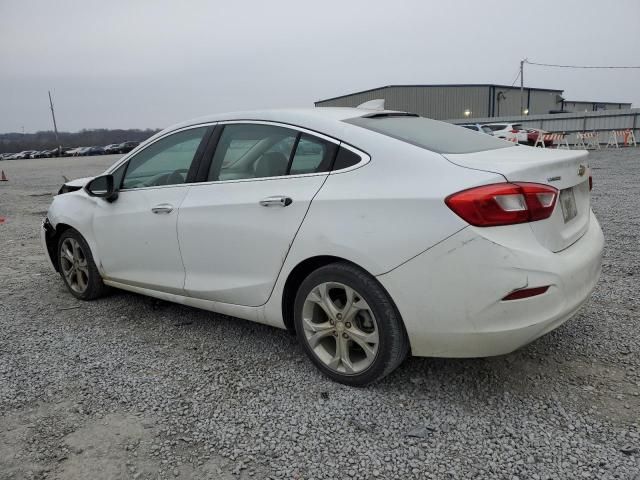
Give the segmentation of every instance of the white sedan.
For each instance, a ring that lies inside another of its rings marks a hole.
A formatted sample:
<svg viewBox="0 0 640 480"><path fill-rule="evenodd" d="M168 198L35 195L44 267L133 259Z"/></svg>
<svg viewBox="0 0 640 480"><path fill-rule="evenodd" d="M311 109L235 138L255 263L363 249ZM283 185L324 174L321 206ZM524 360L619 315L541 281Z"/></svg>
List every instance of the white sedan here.
<svg viewBox="0 0 640 480"><path fill-rule="evenodd" d="M407 356L478 357L506 354L551 331L573 316L589 297L600 273L604 237L590 206L591 171L584 151L548 150L525 147L404 112L345 108L319 108L246 112L206 117L167 128L135 149L99 176L67 182L56 196L43 223L42 240L52 264L75 298L93 300L114 287L295 331L305 351L320 370L337 381L358 386L376 381L393 371Z"/></svg>

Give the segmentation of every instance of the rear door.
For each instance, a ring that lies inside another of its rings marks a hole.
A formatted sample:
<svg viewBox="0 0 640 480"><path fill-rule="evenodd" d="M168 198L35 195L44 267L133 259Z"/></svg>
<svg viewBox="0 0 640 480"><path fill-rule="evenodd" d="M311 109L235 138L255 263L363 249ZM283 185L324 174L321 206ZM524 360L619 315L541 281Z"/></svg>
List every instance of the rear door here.
<svg viewBox="0 0 640 480"><path fill-rule="evenodd" d="M325 181L337 150L337 141L320 135L267 122L230 122L219 127L217 143L205 181L192 186L181 205L178 223L178 236L186 273L185 290L188 296L237 305L258 306L266 303L291 245L313 199Z"/></svg>

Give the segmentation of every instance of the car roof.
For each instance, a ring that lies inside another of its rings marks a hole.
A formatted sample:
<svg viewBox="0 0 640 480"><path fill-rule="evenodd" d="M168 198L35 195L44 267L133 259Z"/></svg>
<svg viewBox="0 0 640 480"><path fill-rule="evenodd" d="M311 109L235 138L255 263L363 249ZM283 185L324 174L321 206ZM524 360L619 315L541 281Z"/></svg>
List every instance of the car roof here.
<svg viewBox="0 0 640 480"><path fill-rule="evenodd" d="M272 109L230 112L203 116L171 126L165 131L206 123L221 121L246 120L279 122L311 128L321 125L372 114L403 113L391 110L375 110L341 107L318 107L314 108L282 109Z"/></svg>

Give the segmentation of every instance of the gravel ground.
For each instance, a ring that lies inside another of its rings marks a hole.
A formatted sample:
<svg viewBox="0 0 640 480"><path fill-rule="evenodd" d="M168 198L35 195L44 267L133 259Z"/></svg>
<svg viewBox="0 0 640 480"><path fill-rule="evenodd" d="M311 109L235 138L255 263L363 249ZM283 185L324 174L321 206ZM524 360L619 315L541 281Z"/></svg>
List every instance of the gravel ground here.
<svg viewBox="0 0 640 480"><path fill-rule="evenodd" d="M43 478L76 479L139 478L305 478L364 478L640 479L640 330L639 319L640 149L592 152L591 163L595 168L593 203L607 240L602 278L592 298L577 317L555 331L511 355L486 359L410 359L382 382L365 389L353 389L328 381L313 368L292 336L285 331L122 292L92 303L79 302L67 293L60 278L49 270L39 244L39 224L64 174L71 178L99 173L114 157L12 161L0 162L10 181L0 184L0 214L8 219L0 228L0 479Z"/></svg>

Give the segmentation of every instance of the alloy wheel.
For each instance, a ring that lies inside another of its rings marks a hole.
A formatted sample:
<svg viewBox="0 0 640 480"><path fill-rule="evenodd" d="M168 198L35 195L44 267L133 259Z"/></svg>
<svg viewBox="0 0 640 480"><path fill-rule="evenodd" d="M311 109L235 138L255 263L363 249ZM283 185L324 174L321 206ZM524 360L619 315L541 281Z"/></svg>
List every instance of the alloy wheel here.
<svg viewBox="0 0 640 480"><path fill-rule="evenodd" d="M89 273L87 259L85 253L80 244L76 239L69 237L62 242L60 250L60 264L63 275L70 288L75 292L82 294L87 290L89 281Z"/></svg>
<svg viewBox="0 0 640 480"><path fill-rule="evenodd" d="M307 343L319 360L335 372L345 375L359 374L371 366L377 356L379 344L378 326L372 310L360 294L352 288L344 284L335 282L324 282L311 289L305 300L302 313L302 322Z"/></svg>

